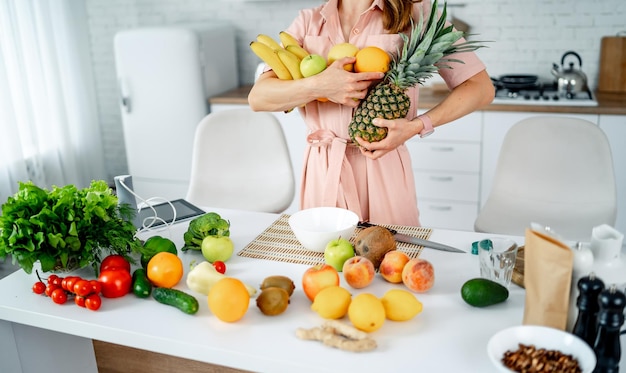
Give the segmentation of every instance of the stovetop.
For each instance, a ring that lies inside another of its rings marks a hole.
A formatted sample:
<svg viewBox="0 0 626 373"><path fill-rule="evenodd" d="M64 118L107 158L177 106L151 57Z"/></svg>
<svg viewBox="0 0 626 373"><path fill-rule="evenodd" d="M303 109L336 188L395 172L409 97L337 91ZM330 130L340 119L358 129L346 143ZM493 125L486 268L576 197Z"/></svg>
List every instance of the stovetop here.
<svg viewBox="0 0 626 373"><path fill-rule="evenodd" d="M492 104L534 105L555 106L597 106L598 103L591 91L587 91L575 93L560 93L555 82L539 82L532 86L519 89L515 89L500 87L496 86L496 94Z"/></svg>

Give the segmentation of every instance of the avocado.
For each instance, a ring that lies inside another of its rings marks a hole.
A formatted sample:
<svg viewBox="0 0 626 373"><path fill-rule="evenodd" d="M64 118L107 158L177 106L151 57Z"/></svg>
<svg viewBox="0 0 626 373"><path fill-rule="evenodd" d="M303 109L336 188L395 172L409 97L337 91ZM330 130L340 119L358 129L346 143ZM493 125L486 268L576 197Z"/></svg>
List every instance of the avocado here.
<svg viewBox="0 0 626 373"><path fill-rule="evenodd" d="M509 293L508 289L502 285L491 280L483 278L476 278L468 280L464 283L461 289L461 295L464 301L474 307L485 307L503 302L508 299Z"/></svg>

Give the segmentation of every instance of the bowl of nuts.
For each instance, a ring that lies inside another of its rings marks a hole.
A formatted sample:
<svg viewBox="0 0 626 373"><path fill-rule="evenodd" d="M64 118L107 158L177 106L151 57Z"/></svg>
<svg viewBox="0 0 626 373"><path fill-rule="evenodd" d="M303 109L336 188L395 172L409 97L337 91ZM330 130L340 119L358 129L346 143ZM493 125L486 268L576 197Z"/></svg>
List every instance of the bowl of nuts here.
<svg viewBox="0 0 626 373"><path fill-rule="evenodd" d="M565 372L592 373L596 365L596 357L592 348L580 338L570 333L557 329L543 326L523 325L505 329L492 336L487 345L487 351L490 359L499 372L507 373L528 371L543 372Z"/></svg>

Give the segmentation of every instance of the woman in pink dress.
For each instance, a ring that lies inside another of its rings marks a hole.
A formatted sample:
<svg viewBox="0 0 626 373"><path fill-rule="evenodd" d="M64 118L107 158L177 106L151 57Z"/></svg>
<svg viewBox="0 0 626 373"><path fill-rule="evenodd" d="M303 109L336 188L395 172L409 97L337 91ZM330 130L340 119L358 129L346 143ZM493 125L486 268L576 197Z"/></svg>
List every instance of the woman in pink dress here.
<svg viewBox="0 0 626 373"><path fill-rule="evenodd" d="M283 111L298 107L309 131L303 166L300 208L335 206L353 210L363 220L381 224L420 226L415 187L410 155L404 143L415 135L422 136L439 126L461 117L491 102L495 92L484 65L472 52L450 56L465 62L451 64L452 69L441 69L440 74L452 91L443 101L423 115L417 117L418 87L409 89L411 107L406 119L390 120L376 119L374 124L388 128L388 137L372 144L357 138L361 148L349 140L348 129L353 110L366 95L369 87L384 77L383 73L355 73L344 70L343 65L356 62L354 57L348 57L336 61L320 74L297 80L280 80L269 68L261 75L251 90L248 99L251 108L256 111ZM417 21L421 12L428 18L431 8L430 1L392 0L330 0L318 7L302 10L286 31L297 39L308 52L325 56L334 44L349 42L360 48L367 46L377 46L394 55L403 42L397 32L409 32L412 18ZM316 99L323 97L329 100L323 103ZM426 158L415 162L429 162Z"/></svg>

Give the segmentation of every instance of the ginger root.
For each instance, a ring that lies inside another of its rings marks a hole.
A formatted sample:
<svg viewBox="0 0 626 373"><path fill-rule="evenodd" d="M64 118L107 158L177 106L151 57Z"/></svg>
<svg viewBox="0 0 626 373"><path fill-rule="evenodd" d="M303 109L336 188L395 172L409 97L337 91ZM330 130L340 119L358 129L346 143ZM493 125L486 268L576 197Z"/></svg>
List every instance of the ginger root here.
<svg viewBox="0 0 626 373"><path fill-rule="evenodd" d="M330 347L337 348L345 351L356 352L363 352L372 350L377 347L376 341L368 336L367 333L361 331L351 326L335 320L329 320L320 327L316 327L311 329L297 328L296 333L297 337L304 340L317 340Z"/></svg>

